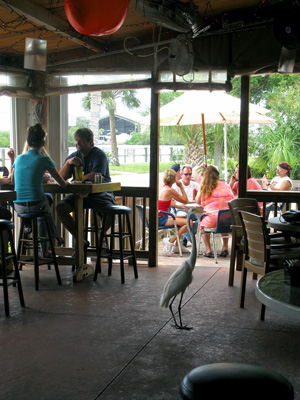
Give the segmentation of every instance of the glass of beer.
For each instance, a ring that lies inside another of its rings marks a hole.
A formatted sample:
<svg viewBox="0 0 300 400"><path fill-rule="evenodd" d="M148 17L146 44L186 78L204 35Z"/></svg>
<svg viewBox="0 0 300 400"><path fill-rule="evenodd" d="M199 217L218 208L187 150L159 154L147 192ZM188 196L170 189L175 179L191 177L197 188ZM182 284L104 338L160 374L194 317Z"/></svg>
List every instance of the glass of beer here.
<svg viewBox="0 0 300 400"><path fill-rule="evenodd" d="M76 166L75 169L75 181L83 181L83 177L84 175L83 171L83 167L81 166Z"/></svg>

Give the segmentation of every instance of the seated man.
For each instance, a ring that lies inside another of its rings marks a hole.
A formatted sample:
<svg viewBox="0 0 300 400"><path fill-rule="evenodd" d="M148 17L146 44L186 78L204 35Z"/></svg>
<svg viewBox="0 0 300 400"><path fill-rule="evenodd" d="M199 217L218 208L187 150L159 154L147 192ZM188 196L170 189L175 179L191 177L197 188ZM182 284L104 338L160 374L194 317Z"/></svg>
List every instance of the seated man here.
<svg viewBox="0 0 300 400"><path fill-rule="evenodd" d="M182 166L181 180L182 184L185 191L189 200L190 201L194 201L196 195L200 187L200 186L197 182L191 181L192 175L192 167L187 165ZM183 203L176 202L176 216L187 216L189 210ZM185 247L188 241L192 241L191 240L189 231L182 235L181 242ZM194 215L192 215L191 218L194 222L193 226L193 230L196 235L197 232L198 222L198 218ZM175 184L171 187L179 193L180 188Z"/></svg>
<svg viewBox="0 0 300 400"><path fill-rule="evenodd" d="M93 137L93 132L87 128L80 128L74 133L77 151L73 153L66 159L64 164L60 170L60 174L65 180L75 175L74 174L75 166L83 165L84 179L87 180L94 181L94 177L96 173L102 173L104 183L105 182L111 182L109 171L108 161L105 152L94 146ZM57 211L59 218L68 231L76 238L76 227L75 222L70 213L74 211L74 194L69 194L57 204ZM92 208L102 217L102 210L105 206L114 205L116 204L113 193L110 192L88 194L89 195L83 199L83 204L84 208ZM85 242L85 247L87 247L89 243Z"/></svg>
<svg viewBox="0 0 300 400"><path fill-rule="evenodd" d="M265 174L262 179L262 183L263 189L273 190L288 191L292 190L293 185L292 181L289 176L290 176L290 170L292 170L291 166L287 163L283 162L278 165L277 170L277 176L276 176L272 179L270 183L269 183L267 178Z"/></svg>

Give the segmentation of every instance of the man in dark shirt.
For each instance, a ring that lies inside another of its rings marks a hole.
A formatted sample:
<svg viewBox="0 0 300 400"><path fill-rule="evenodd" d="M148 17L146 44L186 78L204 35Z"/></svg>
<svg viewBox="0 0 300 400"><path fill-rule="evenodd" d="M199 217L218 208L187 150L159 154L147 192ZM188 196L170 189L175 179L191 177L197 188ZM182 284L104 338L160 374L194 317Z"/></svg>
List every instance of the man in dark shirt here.
<svg viewBox="0 0 300 400"><path fill-rule="evenodd" d="M94 177L96 173L102 173L103 178L103 182L111 182L109 171L108 161L106 155L101 149L94 147L93 136L93 132L87 128L80 128L74 133L77 151L68 156L59 172L64 179L68 179L74 176L75 168L77 166L82 166L85 180L94 181ZM56 208L59 218L67 230L76 238L76 227L75 222L70 213L74 212L74 194L69 194L60 202L58 204ZM89 208L94 209L102 217L102 209L107 206L116 204L113 193L111 192L100 193L90 194L82 200L84 208Z"/></svg>

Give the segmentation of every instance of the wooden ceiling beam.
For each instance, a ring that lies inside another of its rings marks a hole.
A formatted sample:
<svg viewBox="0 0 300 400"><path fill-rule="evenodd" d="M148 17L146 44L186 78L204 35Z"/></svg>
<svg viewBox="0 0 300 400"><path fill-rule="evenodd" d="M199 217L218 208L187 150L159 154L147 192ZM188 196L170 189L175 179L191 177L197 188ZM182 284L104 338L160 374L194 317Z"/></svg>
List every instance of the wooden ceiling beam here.
<svg viewBox="0 0 300 400"><path fill-rule="evenodd" d="M41 27L45 27L47 30L52 31L75 42L75 43L90 49L97 53L103 51L103 46L105 43L100 40L95 40L87 36L80 34L72 28L69 24L53 15L51 12L28 1L20 0L9 0L9 2L4 0L0 0L0 6L10 9L23 16L24 16L34 23Z"/></svg>

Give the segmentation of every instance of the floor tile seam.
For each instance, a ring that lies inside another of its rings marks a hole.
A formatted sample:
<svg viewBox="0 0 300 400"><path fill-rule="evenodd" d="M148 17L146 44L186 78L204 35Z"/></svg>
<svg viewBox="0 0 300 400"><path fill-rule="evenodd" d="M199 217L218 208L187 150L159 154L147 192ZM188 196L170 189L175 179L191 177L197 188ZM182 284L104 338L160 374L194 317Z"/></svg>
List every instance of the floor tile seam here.
<svg viewBox="0 0 300 400"><path fill-rule="evenodd" d="M53 315L57 315L75 317L97 318L106 319L117 320L118 318L119 317L114 317L101 315L87 314L79 314L63 312L44 311L40 310L36 310L30 309L25 306L25 310L23 310L27 313L38 314Z"/></svg>
<svg viewBox="0 0 300 400"><path fill-rule="evenodd" d="M110 381L102 390L99 394L95 399L96 400L100 398L100 397L110 386L131 364L147 347L171 321L173 317L170 317L157 331L157 332L153 334L149 340L143 345L141 347L135 354L120 370ZM201 286L184 304L183 306L195 296L220 270L221 268L220 266Z"/></svg>
<svg viewBox="0 0 300 400"><path fill-rule="evenodd" d="M147 341L146 343L141 346L141 347L131 358L119 371L101 391L95 399L96 400L100 398L100 397L110 386L131 364L147 347L158 335L163 329L170 321L170 319L162 325Z"/></svg>

